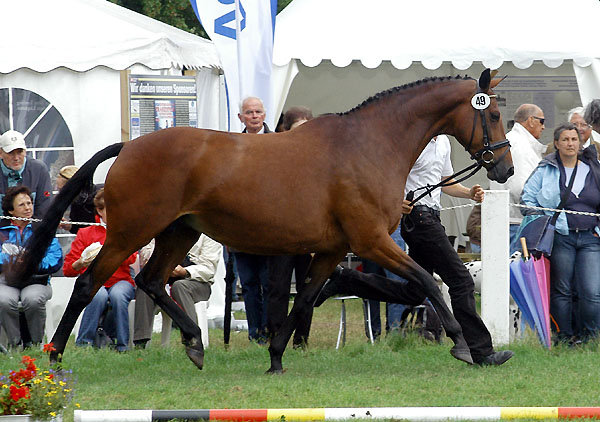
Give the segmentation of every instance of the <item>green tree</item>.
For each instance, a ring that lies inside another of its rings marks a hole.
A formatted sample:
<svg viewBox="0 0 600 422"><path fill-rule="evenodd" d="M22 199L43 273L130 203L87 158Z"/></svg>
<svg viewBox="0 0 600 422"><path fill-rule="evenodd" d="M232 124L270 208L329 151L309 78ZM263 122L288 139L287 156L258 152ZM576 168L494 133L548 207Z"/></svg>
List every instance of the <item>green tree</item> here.
<svg viewBox="0 0 600 422"><path fill-rule="evenodd" d="M208 38L206 32L198 20L196 16L189 0L110 0L111 2L147 16L204 38ZM286 7L293 0L278 0L278 13Z"/></svg>

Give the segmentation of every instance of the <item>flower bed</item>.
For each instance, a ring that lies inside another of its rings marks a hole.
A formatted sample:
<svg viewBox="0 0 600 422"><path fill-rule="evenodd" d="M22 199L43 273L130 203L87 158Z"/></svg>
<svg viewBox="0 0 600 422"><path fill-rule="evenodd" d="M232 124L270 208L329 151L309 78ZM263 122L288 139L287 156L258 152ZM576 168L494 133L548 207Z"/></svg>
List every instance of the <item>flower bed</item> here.
<svg viewBox="0 0 600 422"><path fill-rule="evenodd" d="M21 362L23 367L16 370L11 370L8 375L0 374L0 415L31 415L35 420L48 421L62 414L63 410L73 398L73 380L71 371L50 369L44 370L37 367L34 359L29 356L23 356ZM54 347L50 344L43 347L45 352L52 351Z"/></svg>

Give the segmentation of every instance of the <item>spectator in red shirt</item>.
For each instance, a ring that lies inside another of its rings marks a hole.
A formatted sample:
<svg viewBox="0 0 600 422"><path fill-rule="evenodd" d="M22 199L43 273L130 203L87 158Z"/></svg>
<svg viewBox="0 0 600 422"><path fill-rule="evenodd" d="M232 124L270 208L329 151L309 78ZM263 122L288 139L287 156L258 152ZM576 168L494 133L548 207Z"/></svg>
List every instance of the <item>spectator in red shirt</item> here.
<svg viewBox="0 0 600 422"><path fill-rule="evenodd" d="M116 337L116 351L123 352L128 349L129 337L128 308L129 302L135 298L135 284L132 277L130 266L136 261L137 253L134 253L124 262L99 290L84 311L80 328L76 341L77 345L83 346L92 345L96 336L100 318L110 302L114 324L114 337ZM77 234L65 259L63 270L64 275L72 277L81 275L95 258L106 238L106 226L92 226L80 229ZM100 222L106 222L106 210L104 200L104 189L99 189L94 198L94 206ZM107 328L107 332L113 331Z"/></svg>

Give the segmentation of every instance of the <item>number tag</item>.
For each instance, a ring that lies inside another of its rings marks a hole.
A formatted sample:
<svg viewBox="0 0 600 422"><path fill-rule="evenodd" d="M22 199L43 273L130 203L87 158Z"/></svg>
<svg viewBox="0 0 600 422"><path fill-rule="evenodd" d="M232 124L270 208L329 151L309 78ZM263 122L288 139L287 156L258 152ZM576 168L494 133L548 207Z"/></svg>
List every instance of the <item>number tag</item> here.
<svg viewBox="0 0 600 422"><path fill-rule="evenodd" d="M478 93L473 96L471 103L473 107L474 108L478 110L483 110L487 108L488 108L491 103L491 101L490 96L484 93Z"/></svg>

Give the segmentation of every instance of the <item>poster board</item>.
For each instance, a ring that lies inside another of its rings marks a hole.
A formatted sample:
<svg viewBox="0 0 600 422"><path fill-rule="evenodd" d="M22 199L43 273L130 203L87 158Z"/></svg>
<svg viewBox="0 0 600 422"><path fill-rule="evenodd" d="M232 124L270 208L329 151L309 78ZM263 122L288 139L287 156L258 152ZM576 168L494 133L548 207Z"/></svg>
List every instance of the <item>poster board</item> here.
<svg viewBox="0 0 600 422"><path fill-rule="evenodd" d="M129 74L127 78L128 86L128 140L134 139L157 130L177 126L198 127L197 90L195 77L183 76L143 75Z"/></svg>
<svg viewBox="0 0 600 422"><path fill-rule="evenodd" d="M570 109L581 105L576 76L509 76L493 91L498 95L499 108L505 124L513 118L515 112L520 105L525 103L536 104L543 110L545 119L545 129L540 140L544 145L552 142L554 128L559 124L567 121L567 113Z"/></svg>

